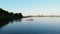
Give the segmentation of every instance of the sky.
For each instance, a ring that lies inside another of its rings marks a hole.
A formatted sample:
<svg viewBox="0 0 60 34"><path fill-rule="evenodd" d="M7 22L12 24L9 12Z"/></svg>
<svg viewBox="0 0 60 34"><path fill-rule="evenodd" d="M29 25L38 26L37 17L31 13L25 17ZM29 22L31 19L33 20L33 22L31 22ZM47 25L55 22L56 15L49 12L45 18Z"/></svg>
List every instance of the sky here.
<svg viewBox="0 0 60 34"><path fill-rule="evenodd" d="M11 12L18 13L22 13L24 15L39 15L37 14L43 15L41 14L46 15L52 15L50 14L55 15L60 15L60 0L0 0L0 8L4 8L3 9L8 11Z"/></svg>

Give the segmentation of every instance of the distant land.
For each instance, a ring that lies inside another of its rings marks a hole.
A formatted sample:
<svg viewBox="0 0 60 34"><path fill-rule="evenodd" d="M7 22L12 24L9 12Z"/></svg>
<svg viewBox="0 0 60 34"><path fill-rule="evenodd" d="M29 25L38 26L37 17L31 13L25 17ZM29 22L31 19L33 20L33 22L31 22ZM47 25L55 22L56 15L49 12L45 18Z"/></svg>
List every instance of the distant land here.
<svg viewBox="0 0 60 34"><path fill-rule="evenodd" d="M25 16L28 17L60 17L60 15L27 15L29 16Z"/></svg>

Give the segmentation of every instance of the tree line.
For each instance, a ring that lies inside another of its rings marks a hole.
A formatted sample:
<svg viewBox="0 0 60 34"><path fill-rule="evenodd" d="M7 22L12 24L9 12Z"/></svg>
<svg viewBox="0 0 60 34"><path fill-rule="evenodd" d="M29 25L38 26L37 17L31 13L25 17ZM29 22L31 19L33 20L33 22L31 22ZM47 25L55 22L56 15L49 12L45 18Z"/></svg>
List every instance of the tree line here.
<svg viewBox="0 0 60 34"><path fill-rule="evenodd" d="M1 8L0 9L0 18L23 18L23 17L22 13L17 13L9 12Z"/></svg>

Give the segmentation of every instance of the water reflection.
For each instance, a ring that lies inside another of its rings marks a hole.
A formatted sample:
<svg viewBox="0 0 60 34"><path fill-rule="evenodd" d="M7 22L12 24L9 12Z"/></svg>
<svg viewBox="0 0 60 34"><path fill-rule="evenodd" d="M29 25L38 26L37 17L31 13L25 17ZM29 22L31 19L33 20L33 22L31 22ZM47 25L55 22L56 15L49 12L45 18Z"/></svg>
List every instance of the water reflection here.
<svg viewBox="0 0 60 34"><path fill-rule="evenodd" d="M4 19L0 20L0 34L60 34L60 20L59 22L60 18L48 18L44 17L46 18L29 18L17 19ZM22 19L22 23L21 21Z"/></svg>
<svg viewBox="0 0 60 34"><path fill-rule="evenodd" d="M9 24L9 23L13 23L13 21L20 21L21 23L22 18L20 19L0 19L0 28L4 28L2 27L5 26Z"/></svg>

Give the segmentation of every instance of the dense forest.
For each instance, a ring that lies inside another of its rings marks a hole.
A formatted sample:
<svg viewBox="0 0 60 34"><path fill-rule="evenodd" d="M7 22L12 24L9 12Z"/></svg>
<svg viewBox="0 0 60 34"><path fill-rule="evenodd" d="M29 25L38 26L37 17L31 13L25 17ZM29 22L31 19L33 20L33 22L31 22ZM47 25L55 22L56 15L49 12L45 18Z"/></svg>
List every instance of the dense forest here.
<svg viewBox="0 0 60 34"><path fill-rule="evenodd" d="M22 13L17 13L9 12L1 8L0 9L0 19L3 18L23 18L23 17Z"/></svg>

